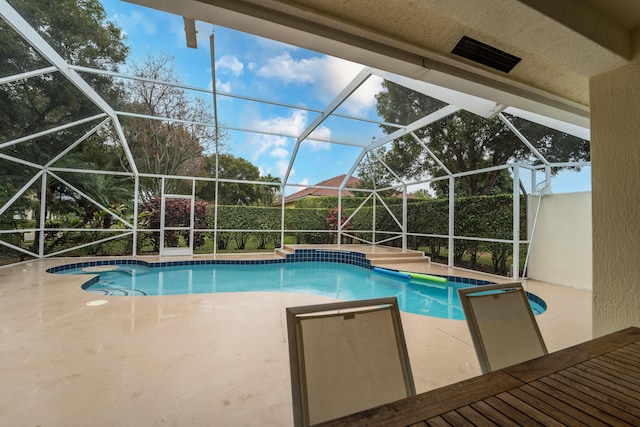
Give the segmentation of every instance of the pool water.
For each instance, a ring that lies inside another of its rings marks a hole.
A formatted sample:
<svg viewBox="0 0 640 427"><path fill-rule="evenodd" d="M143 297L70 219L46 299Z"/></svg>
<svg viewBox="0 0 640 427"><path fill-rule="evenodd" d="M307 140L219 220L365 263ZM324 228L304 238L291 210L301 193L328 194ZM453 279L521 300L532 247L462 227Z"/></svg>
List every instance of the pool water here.
<svg viewBox="0 0 640 427"><path fill-rule="evenodd" d="M464 316L457 293L457 288L473 286L459 282L434 283L423 281L411 281L376 272L370 269L344 263L324 262L296 262L290 263L239 265L229 264L190 265L151 268L137 265L120 265L115 270L101 272L99 281L88 287L87 291L103 295L165 295L230 292L279 292L311 294L346 300L365 299L393 296L397 297L400 309L406 312L443 318L463 320ZM87 274L81 267L60 272L64 274ZM531 301L534 312L541 312L545 309Z"/></svg>

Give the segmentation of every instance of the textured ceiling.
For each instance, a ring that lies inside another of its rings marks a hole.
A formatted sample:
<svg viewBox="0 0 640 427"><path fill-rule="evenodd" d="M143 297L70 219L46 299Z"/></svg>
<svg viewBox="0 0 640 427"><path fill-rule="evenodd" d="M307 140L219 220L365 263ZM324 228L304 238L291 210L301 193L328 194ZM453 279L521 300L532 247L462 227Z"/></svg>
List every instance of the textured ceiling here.
<svg viewBox="0 0 640 427"><path fill-rule="evenodd" d="M178 2L167 0L130 0L136 3L184 16L264 36L486 98L504 104L526 109L578 124L588 126L588 78L624 65L633 57L633 38L640 30L640 0L386 0L382 1L360 0L189 0ZM523 59L508 75L449 53L463 34Z"/></svg>

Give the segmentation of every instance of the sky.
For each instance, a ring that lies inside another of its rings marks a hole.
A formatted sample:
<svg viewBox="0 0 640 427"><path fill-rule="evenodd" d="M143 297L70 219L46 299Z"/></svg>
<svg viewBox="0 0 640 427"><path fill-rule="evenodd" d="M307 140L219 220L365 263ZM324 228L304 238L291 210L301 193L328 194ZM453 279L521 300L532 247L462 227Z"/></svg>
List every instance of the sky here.
<svg viewBox="0 0 640 427"><path fill-rule="evenodd" d="M223 126L245 129L260 129L270 133L290 135L300 134L317 116L316 112L252 102L220 95L230 93L319 110L323 110L335 97L364 67L358 64L266 39L207 23L197 22L198 49L187 48L182 18L117 0L102 0L108 19L115 22L127 36L125 42L130 48L130 60L140 61L149 54L156 56L163 52L175 57L175 70L187 85L212 89L210 37L214 33L218 121ZM289 183L312 184L348 172L360 152L361 148L327 143L322 141L357 141L364 145L383 134L377 125L353 120L334 118L321 125L312 135L316 140L305 141L301 146L290 174ZM259 168L262 175L285 176L295 145L295 138L236 131L228 131L227 152L248 160ZM382 79L373 76L351 96L337 111L343 114L377 120L375 94L381 90Z"/></svg>
<svg viewBox="0 0 640 427"><path fill-rule="evenodd" d="M214 48L218 120L221 126L244 129L259 129L271 134L262 134L232 130L227 133L226 152L246 159L259 168L262 175L268 174L284 178L295 146L296 139L272 134L298 135L317 117L318 112L248 101L223 95L229 93L318 110L323 110L335 97L364 67L348 61L219 26L196 21L198 49L187 48L182 17L157 11L118 0L101 0L107 14L107 19L116 23L127 37L124 43L130 47L129 61L139 62L149 55L169 54L175 58L175 72L187 85L209 89L213 88L212 79L210 37L214 33ZM357 147L321 142L326 140L355 142L364 145L383 135L378 125L365 122L340 118L333 118L324 122L300 148L289 177L289 183L302 185L313 184L348 172L362 150ZM372 76L336 111L345 115L377 120L375 94L381 90L382 79ZM553 192L590 191L590 178L587 174L561 173L552 180ZM213 109L212 96L204 94ZM287 195L302 188L290 187Z"/></svg>

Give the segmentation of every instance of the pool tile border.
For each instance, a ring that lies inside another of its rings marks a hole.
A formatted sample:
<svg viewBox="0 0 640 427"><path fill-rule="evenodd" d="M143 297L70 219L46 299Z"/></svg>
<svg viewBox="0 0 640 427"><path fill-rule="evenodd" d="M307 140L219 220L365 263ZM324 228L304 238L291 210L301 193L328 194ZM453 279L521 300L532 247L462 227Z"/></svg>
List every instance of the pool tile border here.
<svg viewBox="0 0 640 427"><path fill-rule="evenodd" d="M149 262L142 260L120 259L89 261L68 264L47 268L46 273L57 273L78 268L117 265L137 265L149 268L180 266L207 265L247 265L293 263L298 262L329 262L349 264L369 269L374 268L364 252L324 249L296 249L294 253L286 255L285 259L251 260L195 260L181 261ZM454 282L479 286L492 284L496 282L457 276L442 275L432 274L436 276L445 278L450 282ZM544 300L533 294L526 292L528 299L536 303L546 311L547 305ZM100 276L96 274L93 278L83 284L81 289L86 289L100 280Z"/></svg>
<svg viewBox="0 0 640 427"><path fill-rule="evenodd" d="M142 260L120 259L89 261L68 264L52 267L46 270L47 273L57 273L72 269L88 267L116 265L139 265L149 268L198 265L247 265L304 262L329 262L349 264L373 270L370 260L366 258L366 254L361 252L325 249L297 249L294 253L286 255L285 259L251 260L199 260L152 262ZM433 276L443 277L452 282L476 285L484 285L496 283L491 281L456 276L440 275ZM100 278L97 276L85 285L88 287Z"/></svg>
<svg viewBox="0 0 640 427"><path fill-rule="evenodd" d="M547 310L547 305L545 301L541 298L534 294L527 291L525 291L525 293L527 297L527 299L537 304L545 311Z"/></svg>
<svg viewBox="0 0 640 427"><path fill-rule="evenodd" d="M310 249L300 249L282 259L254 260L198 260L178 261L150 262L142 260L120 259L89 261L61 265L46 269L46 273L57 273L73 269L88 267L118 265L138 265L150 268L180 266L205 265L242 265L273 264L297 262L332 262L349 264L358 266L372 270L371 261L367 259L365 254L359 252L347 251Z"/></svg>

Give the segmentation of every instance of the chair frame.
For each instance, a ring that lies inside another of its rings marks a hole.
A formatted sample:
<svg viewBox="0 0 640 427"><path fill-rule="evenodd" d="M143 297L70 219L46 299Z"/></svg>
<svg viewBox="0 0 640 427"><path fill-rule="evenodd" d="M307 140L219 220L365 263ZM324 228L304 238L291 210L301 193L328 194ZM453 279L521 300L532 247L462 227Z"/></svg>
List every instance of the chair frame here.
<svg viewBox="0 0 640 427"><path fill-rule="evenodd" d="M309 426L309 406L306 397L306 381L302 372L304 365L304 358L298 340L298 320L307 315L313 315L320 318L322 315L333 316L339 313L344 314L371 311L366 309L378 310L383 306L389 306L395 332L396 343L408 396L416 394L412 373L397 300L396 296L390 297L320 304L286 308L291 379L294 422L294 426Z"/></svg>
<svg viewBox="0 0 640 427"><path fill-rule="evenodd" d="M528 309L527 311L530 317L530 320L545 355L549 353L540 331L534 314L530 307L528 299L521 282L512 282L492 285L481 285L462 288L457 290L476 353L482 373L487 373L493 371L490 364L484 342L482 338L476 316L470 302L471 294L490 291L518 292L522 297L524 303Z"/></svg>

